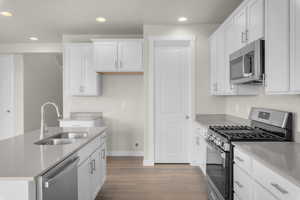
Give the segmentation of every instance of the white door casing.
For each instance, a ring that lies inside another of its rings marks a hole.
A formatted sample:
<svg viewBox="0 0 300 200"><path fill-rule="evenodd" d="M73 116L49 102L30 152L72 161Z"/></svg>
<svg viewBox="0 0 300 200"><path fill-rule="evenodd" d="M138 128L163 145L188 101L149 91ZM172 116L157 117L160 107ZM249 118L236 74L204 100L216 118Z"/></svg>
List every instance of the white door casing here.
<svg viewBox="0 0 300 200"><path fill-rule="evenodd" d="M16 135L15 130L15 113L14 90L15 92L14 85L14 76L15 72L14 63L14 59L13 55L0 55L0 140L15 136Z"/></svg>
<svg viewBox="0 0 300 200"><path fill-rule="evenodd" d="M191 40L166 40L158 40L153 42L153 59L154 81L154 119L155 163L189 163L189 154L191 109L192 105L191 100L191 59Z"/></svg>

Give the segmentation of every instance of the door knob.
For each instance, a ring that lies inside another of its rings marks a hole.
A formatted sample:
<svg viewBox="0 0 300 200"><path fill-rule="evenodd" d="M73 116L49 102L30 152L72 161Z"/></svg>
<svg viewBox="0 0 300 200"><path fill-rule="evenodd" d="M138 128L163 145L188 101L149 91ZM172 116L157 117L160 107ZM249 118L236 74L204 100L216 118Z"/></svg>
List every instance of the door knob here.
<svg viewBox="0 0 300 200"><path fill-rule="evenodd" d="M11 113L11 111L9 110L5 111L8 113Z"/></svg>
<svg viewBox="0 0 300 200"><path fill-rule="evenodd" d="M191 118L187 115L186 114L185 119L189 119Z"/></svg>

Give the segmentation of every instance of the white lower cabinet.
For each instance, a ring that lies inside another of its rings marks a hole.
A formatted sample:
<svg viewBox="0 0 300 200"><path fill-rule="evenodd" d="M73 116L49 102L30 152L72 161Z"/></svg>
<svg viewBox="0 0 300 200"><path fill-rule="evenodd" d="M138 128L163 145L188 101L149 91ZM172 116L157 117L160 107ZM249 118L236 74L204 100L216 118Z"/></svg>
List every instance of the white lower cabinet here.
<svg viewBox="0 0 300 200"><path fill-rule="evenodd" d="M235 146L234 155L234 174L233 178L235 199L242 200L296 200L300 199L300 188L289 181L285 178L276 173L271 169L266 166L260 162L252 158L252 157L236 147Z"/></svg>
<svg viewBox="0 0 300 200"><path fill-rule="evenodd" d="M78 200L94 200L102 187L104 183L106 176L106 146L105 141L101 141L101 145L83 162L82 161L80 165L78 168Z"/></svg>
<svg viewBox="0 0 300 200"><path fill-rule="evenodd" d="M192 143L193 148L192 159L191 163L195 166L199 166L203 173L204 174L206 174L206 147L207 149L205 138L204 140L204 135L207 130L207 128L200 126L197 122L197 124L195 123L193 136L194 134L193 141L193 145Z"/></svg>
<svg viewBox="0 0 300 200"><path fill-rule="evenodd" d="M92 198L91 192L90 189L91 182L90 179L92 169L90 160L88 158L88 160L81 164L78 168L78 200L91 200Z"/></svg>

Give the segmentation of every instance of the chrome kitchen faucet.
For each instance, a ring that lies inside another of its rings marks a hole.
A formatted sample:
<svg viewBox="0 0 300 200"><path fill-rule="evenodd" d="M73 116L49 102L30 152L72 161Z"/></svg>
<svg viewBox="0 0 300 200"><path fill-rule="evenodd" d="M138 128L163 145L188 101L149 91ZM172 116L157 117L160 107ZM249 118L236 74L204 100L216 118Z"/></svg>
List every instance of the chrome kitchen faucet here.
<svg viewBox="0 0 300 200"><path fill-rule="evenodd" d="M48 102L44 103L41 107L41 120L40 135L40 139L43 139L44 137L44 133L48 131L47 128L47 124L44 122L45 118L45 108L48 104L49 106L52 105L56 110L56 112L58 120L61 119L61 114L60 114L58 106L55 103L51 102Z"/></svg>

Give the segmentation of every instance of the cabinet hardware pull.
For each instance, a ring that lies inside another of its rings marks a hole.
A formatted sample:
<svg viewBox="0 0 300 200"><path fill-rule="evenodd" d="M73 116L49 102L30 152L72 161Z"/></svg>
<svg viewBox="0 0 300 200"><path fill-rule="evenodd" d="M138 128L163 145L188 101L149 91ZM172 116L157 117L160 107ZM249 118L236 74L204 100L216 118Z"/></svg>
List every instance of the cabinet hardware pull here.
<svg viewBox="0 0 300 200"><path fill-rule="evenodd" d="M278 184L274 183L270 183L271 185L272 186L276 189L281 193L284 194L288 194L288 191L283 188Z"/></svg>
<svg viewBox="0 0 300 200"><path fill-rule="evenodd" d="M250 30L246 29L245 33L246 39L245 37L245 42L248 42L248 38L249 40L248 35L249 31Z"/></svg>
<svg viewBox="0 0 300 200"><path fill-rule="evenodd" d="M238 156L235 157L238 161L243 162L244 162L244 160Z"/></svg>
<svg viewBox="0 0 300 200"><path fill-rule="evenodd" d="M241 32L241 43L244 43L244 32Z"/></svg>
<svg viewBox="0 0 300 200"><path fill-rule="evenodd" d="M93 164L91 160L90 165L90 174L93 174Z"/></svg>
<svg viewBox="0 0 300 200"><path fill-rule="evenodd" d="M93 171L96 171L96 166L95 159L93 159Z"/></svg>
<svg viewBox="0 0 300 200"><path fill-rule="evenodd" d="M238 181L234 181L239 188L243 188L243 185Z"/></svg>

